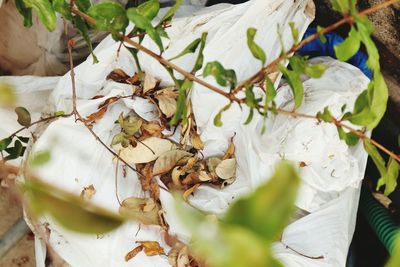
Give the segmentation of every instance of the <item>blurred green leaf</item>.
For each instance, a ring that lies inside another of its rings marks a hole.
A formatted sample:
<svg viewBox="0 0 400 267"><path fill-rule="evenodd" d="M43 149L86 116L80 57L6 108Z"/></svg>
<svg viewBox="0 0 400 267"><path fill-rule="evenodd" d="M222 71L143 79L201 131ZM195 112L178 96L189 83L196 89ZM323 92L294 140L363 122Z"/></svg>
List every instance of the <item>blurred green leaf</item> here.
<svg viewBox="0 0 400 267"><path fill-rule="evenodd" d="M128 24L128 20L125 11L124 7L117 3L113 2L109 2L101 2L94 5L90 7L88 11L87 10L88 15L95 19L95 25L92 26L99 30L105 31L114 32L124 31Z"/></svg>
<svg viewBox="0 0 400 267"><path fill-rule="evenodd" d="M181 5L183 1L184 0L176 0L174 5L168 10L162 18L157 25L157 27L162 25L162 24L167 22L171 20L174 15Z"/></svg>
<svg viewBox="0 0 400 267"><path fill-rule="evenodd" d="M18 117L17 120L19 124L23 126L28 127L31 125L31 116L29 112L26 108L22 107L17 107L16 106L15 111Z"/></svg>
<svg viewBox="0 0 400 267"><path fill-rule="evenodd" d="M4 150L9 154L9 155L4 158L5 161L16 159L23 155L25 151L25 148L19 140L16 140L13 147L9 147Z"/></svg>
<svg viewBox="0 0 400 267"><path fill-rule="evenodd" d="M257 44L256 44L254 40L257 30L254 28L249 28L247 31L247 44L253 56L261 61L262 65L264 65L266 61L266 57L265 53L261 47Z"/></svg>
<svg viewBox="0 0 400 267"><path fill-rule="evenodd" d="M32 8L27 7L24 2L23 0L15 0L15 4L18 11L23 17L24 19L24 26L26 27L30 27L33 25L32 22Z"/></svg>
<svg viewBox="0 0 400 267"><path fill-rule="evenodd" d="M25 190L28 200L26 203L35 216L45 213L49 214L62 226L70 230L83 233L94 234L99 234L108 232L116 228L122 224L123 219L119 216L94 205L86 201L79 197L48 184L37 179L28 179L23 186Z"/></svg>
<svg viewBox="0 0 400 267"><path fill-rule="evenodd" d="M10 137L6 137L8 138L5 138L1 140L0 141L0 151L2 151L6 149L11 144L12 140L12 138Z"/></svg>
<svg viewBox="0 0 400 267"><path fill-rule="evenodd" d="M10 85L6 83L0 83L0 106L13 106L15 103L17 98L14 91L14 88Z"/></svg>
<svg viewBox="0 0 400 267"><path fill-rule="evenodd" d="M213 61L208 63L207 64L203 71L203 76L206 77L210 75L212 75L216 80L218 84L222 86L226 86L229 85L231 89L232 88L236 87L237 81L236 74L234 70L230 69L225 69L222 65L222 64L217 61Z"/></svg>
<svg viewBox="0 0 400 267"><path fill-rule="evenodd" d="M203 32L200 39L200 47L197 58L196 59L194 66L192 70L192 73L195 73L203 67L204 57L203 52L205 47L206 41L208 34L207 32Z"/></svg>
<svg viewBox="0 0 400 267"><path fill-rule="evenodd" d="M304 93L303 84L300 78L300 76L297 72L289 70L284 66L280 63L278 66L279 69L283 74L292 90L294 97L295 104L295 108L297 108L301 106L303 98Z"/></svg>
<svg viewBox="0 0 400 267"><path fill-rule="evenodd" d="M183 51L176 56L168 60L171 61L177 59L189 53L194 53L198 47L201 41L201 39L199 38L197 38L187 46L185 47Z"/></svg>
<svg viewBox="0 0 400 267"><path fill-rule="evenodd" d="M305 74L313 78L321 78L324 73L326 69L326 66L323 64L307 64L304 70Z"/></svg>
<svg viewBox="0 0 400 267"><path fill-rule="evenodd" d="M289 22L289 24L291 31L292 37L295 44L297 44L299 41L299 32L297 28L296 27L294 22Z"/></svg>
<svg viewBox="0 0 400 267"><path fill-rule="evenodd" d="M134 23L136 27L141 28L139 29L145 30L149 37L156 43L160 50L160 52L163 52L164 50L163 44L160 36L156 29L152 27L151 20L149 20L149 19L138 12L137 8L129 8L127 11L127 15L128 19Z"/></svg>
<svg viewBox="0 0 400 267"><path fill-rule="evenodd" d="M28 143L30 139L29 137L17 136L18 139L23 143Z"/></svg>
<svg viewBox="0 0 400 267"><path fill-rule="evenodd" d="M68 20L72 20L71 7L65 0L53 0L52 3L54 10L60 14L66 19Z"/></svg>
<svg viewBox="0 0 400 267"><path fill-rule="evenodd" d="M90 0L75 0L75 3L79 10L81 10L83 12L87 12L92 5Z"/></svg>
<svg viewBox="0 0 400 267"><path fill-rule="evenodd" d="M40 20L43 24L49 31L53 31L56 27L56 14L50 1L48 0L23 0L26 7L32 8L36 11L38 16Z"/></svg>
<svg viewBox="0 0 400 267"><path fill-rule="evenodd" d="M185 123L186 120L186 117L185 117L187 109L186 96L187 98L187 91L191 89L193 86L193 82L187 79L184 80L184 81L180 83L178 88L179 94L177 100L177 109L175 113L170 122L171 125L176 125L183 117Z"/></svg>
<svg viewBox="0 0 400 267"><path fill-rule="evenodd" d="M159 11L160 7L159 1L157 0L150 0L140 4L137 8L137 12L151 21L152 20L156 17Z"/></svg>
<svg viewBox="0 0 400 267"><path fill-rule="evenodd" d="M50 161L51 157L50 151L48 150L43 150L35 153L31 156L30 161L31 166L40 166L45 164Z"/></svg>
<svg viewBox="0 0 400 267"><path fill-rule="evenodd" d="M272 102L275 98L277 94L275 87L273 83L269 77L266 77L265 82L266 94L265 103L265 107L267 107L270 102Z"/></svg>
<svg viewBox="0 0 400 267"><path fill-rule="evenodd" d="M398 162L394 159L391 156L389 159L387 170L387 174L385 184L385 189L384 194L387 196L393 192L396 189L397 185L397 180L399 176L399 170L400 166Z"/></svg>
<svg viewBox="0 0 400 267"><path fill-rule="evenodd" d="M222 113L226 111L231 107L231 103L229 103L229 104L223 107L217 114L214 118L214 125L218 127L221 127L223 124L221 120L222 114Z"/></svg>
<svg viewBox="0 0 400 267"><path fill-rule="evenodd" d="M349 33L347 38L341 43L337 45L334 46L335 54L338 59L342 61L346 61L350 59L353 55L357 53L360 47L360 42L361 42L359 33L358 32L355 27L351 27L351 29Z"/></svg>
<svg viewBox="0 0 400 267"><path fill-rule="evenodd" d="M261 238L268 242L276 241L288 222L294 208L294 203L300 183L299 177L293 166L289 163L284 161L277 165L275 173L266 184L256 189L256 191L246 197L243 197L231 205L222 221L226 224L239 226L248 229Z"/></svg>
<svg viewBox="0 0 400 267"><path fill-rule="evenodd" d="M319 39L324 45L327 41L327 40L324 34L320 34L322 35L319 35ZM317 32L321 32L324 28L320 26L317 26Z"/></svg>

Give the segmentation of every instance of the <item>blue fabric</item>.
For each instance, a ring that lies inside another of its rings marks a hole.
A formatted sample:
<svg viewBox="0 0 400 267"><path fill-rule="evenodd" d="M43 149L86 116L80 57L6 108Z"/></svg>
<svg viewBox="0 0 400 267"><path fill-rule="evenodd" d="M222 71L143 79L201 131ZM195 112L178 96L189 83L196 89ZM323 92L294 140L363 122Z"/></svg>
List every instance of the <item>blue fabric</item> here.
<svg viewBox="0 0 400 267"><path fill-rule="evenodd" d="M329 56L336 59L335 51L334 50L334 46L340 43L344 40L341 36L335 33L327 33L325 35L326 39L326 43L322 43L320 39L318 38L308 43L296 52L302 55L307 55L311 57L324 56ZM360 69L367 77L372 78L372 74L371 70L367 67L367 61L368 57L365 53L359 50L354 56L347 61L349 63ZM306 38L312 34L316 33L316 28L311 27L307 29L307 30L303 38Z"/></svg>

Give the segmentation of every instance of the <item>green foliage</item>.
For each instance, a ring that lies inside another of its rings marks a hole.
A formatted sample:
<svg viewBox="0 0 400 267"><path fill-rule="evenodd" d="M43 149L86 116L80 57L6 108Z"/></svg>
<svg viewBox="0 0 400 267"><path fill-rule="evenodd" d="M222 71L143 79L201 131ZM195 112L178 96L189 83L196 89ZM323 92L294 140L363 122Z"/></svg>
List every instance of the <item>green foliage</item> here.
<svg viewBox="0 0 400 267"><path fill-rule="evenodd" d="M26 27L30 27L33 25L32 22L32 8L27 7L24 2L23 0L15 0L15 4L18 11L23 17L24 19L24 26Z"/></svg>
<svg viewBox="0 0 400 267"><path fill-rule="evenodd" d="M207 64L203 71L203 76L206 77L210 75L211 75L215 78L217 83L222 86L227 86L229 85L231 89L235 87L237 83L237 80L235 71L231 69L225 69L221 63L217 61L213 61L208 63Z"/></svg>
<svg viewBox="0 0 400 267"><path fill-rule="evenodd" d="M281 64L279 64L278 67L286 79L288 83L292 90L294 98L295 104L295 108L299 108L301 104L303 99L304 91L303 84L300 77L300 74L294 70L290 70Z"/></svg>
<svg viewBox="0 0 400 267"><path fill-rule="evenodd" d="M337 126L338 134L340 139L345 141L345 143L349 146L354 146L358 143L359 139L358 136L351 132L345 132L343 128L339 126Z"/></svg>
<svg viewBox="0 0 400 267"><path fill-rule="evenodd" d="M152 20L156 17L159 11L160 7L159 1L157 0L152 0L145 2L138 6L137 8L137 12L151 21Z"/></svg>
<svg viewBox="0 0 400 267"><path fill-rule="evenodd" d="M87 12L92 5L90 0L76 0L75 3L79 10L83 12Z"/></svg>
<svg viewBox="0 0 400 267"><path fill-rule="evenodd" d="M25 148L22 144L20 140L15 140L14 145L13 147L7 147L5 150L9 155L4 158L5 161L16 159L20 157L24 154L25 150Z"/></svg>
<svg viewBox="0 0 400 267"><path fill-rule="evenodd" d="M84 39L91 52L93 59L93 64L95 64L99 62L96 56L93 52L93 49L92 42L91 42L88 30L89 30L86 24L80 17L76 16L75 16L71 18L74 25L78 30ZM57 1L59 0L55 0Z"/></svg>
<svg viewBox="0 0 400 267"><path fill-rule="evenodd" d="M204 57L203 52L205 47L206 41L208 34L207 32L203 32L200 39L200 47L198 55L193 68L192 71L192 73L194 73L201 69L203 65L204 59Z"/></svg>
<svg viewBox="0 0 400 267"><path fill-rule="evenodd" d="M128 24L128 20L126 15L125 10L120 4L113 2L100 2L90 7L87 12L89 16L91 16L95 21L95 25L91 25L96 29L104 31L108 31L114 33L124 31Z"/></svg>
<svg viewBox="0 0 400 267"><path fill-rule="evenodd" d="M40 166L46 164L51 158L51 154L49 150L41 150L43 151L39 151L33 154L30 159L30 165L33 166Z"/></svg>
<svg viewBox="0 0 400 267"><path fill-rule="evenodd" d="M333 9L344 14L346 14L350 12L350 11L354 12L355 10L357 1L355 0L333 0L331 1Z"/></svg>
<svg viewBox="0 0 400 267"><path fill-rule="evenodd" d="M324 44L328 41L327 40L324 34L320 34L319 37L320 41ZM317 26L317 31L318 33L324 30L324 28L320 26Z"/></svg>
<svg viewBox="0 0 400 267"><path fill-rule="evenodd" d="M346 61L350 59L354 54L356 54L360 47L360 43L361 41L360 36L358 32L354 26L352 26L348 36L343 42L339 44L334 47L335 53L337 58L342 61Z"/></svg>
<svg viewBox="0 0 400 267"><path fill-rule="evenodd" d="M170 8L159 22L157 25L157 27L161 26L161 25L170 21L174 15L181 5L183 1L184 0L176 0L174 5Z"/></svg>
<svg viewBox="0 0 400 267"><path fill-rule="evenodd" d="M277 266L282 266L277 260L273 258L271 251L271 246L274 241L278 240L283 229L286 225L294 208L294 203L300 180L294 168L288 162L283 162L276 166L276 172L266 184L261 186L254 192L244 197L233 203L221 221L205 216L196 210L178 205L178 213L182 218L186 226L191 231L194 241L192 245L194 252L206 259L210 266L217 267L223 267L228 266L235 267L250 266L254 267Z"/></svg>
<svg viewBox="0 0 400 267"><path fill-rule="evenodd" d="M222 116L222 113L226 111L231 107L231 103L229 103L229 104L223 107L217 114L214 118L214 125L218 127L221 127L223 124L221 120Z"/></svg>
<svg viewBox="0 0 400 267"><path fill-rule="evenodd" d="M79 197L62 190L44 182L34 179L29 179L23 186L28 199L27 204L33 215L38 216L44 213L50 214L60 225L70 230L83 233L94 234L99 234L108 232L116 228L122 224L123 219L117 215L107 211L88 202Z"/></svg>
<svg viewBox="0 0 400 267"><path fill-rule="evenodd" d="M11 143L12 142L12 138L10 137L6 137L8 138L5 138L1 140L0 141L0 151L2 151L6 149Z"/></svg>
<svg viewBox="0 0 400 267"><path fill-rule="evenodd" d="M29 127L31 123L31 116L29 112L26 108L22 107L17 107L16 106L15 111L18 117L17 120L19 124L25 127Z"/></svg>
<svg viewBox="0 0 400 267"><path fill-rule="evenodd" d="M318 112L317 115L318 120L322 120L322 121L330 123L331 122L333 122L333 117L328 107L325 107L323 111L324 112Z"/></svg>
<svg viewBox="0 0 400 267"><path fill-rule="evenodd" d="M199 38L197 38L187 46L185 47L183 51L176 56L168 60L170 60L171 61L179 58L185 55L190 53L194 53L197 49L201 42L201 39Z"/></svg>
<svg viewBox="0 0 400 267"><path fill-rule="evenodd" d="M177 108L176 112L172 118L170 122L171 125L176 125L180 120L183 116L184 122L184 124L186 120L186 116L187 108L187 102L186 104L187 93L192 87L193 86L193 82L187 79L183 81L178 82L178 88L179 94L177 100Z"/></svg>
<svg viewBox="0 0 400 267"><path fill-rule="evenodd" d="M70 20L72 20L73 17L71 13L71 6L64 0L53 0L52 4L55 11L62 15L65 19Z"/></svg>
<svg viewBox="0 0 400 267"><path fill-rule="evenodd" d="M265 53L261 47L257 44L256 44L254 40L257 30L254 28L249 28L247 31L247 44L253 56L261 61L261 62L263 66L266 62L266 57Z"/></svg>
<svg viewBox="0 0 400 267"><path fill-rule="evenodd" d="M31 8L35 10L40 20L43 24L49 31L53 31L55 29L56 25L56 15L51 3L49 0L23 0L26 7ZM24 19L29 19L29 17L24 17ZM28 25L31 21L27 21Z"/></svg>
<svg viewBox="0 0 400 267"><path fill-rule="evenodd" d="M164 50L163 44L159 32L152 26L151 21L150 19L140 13L139 12L138 8L129 8L127 11L127 16L129 20L133 22L137 28L144 30L152 40L156 43L160 50L160 52L163 52Z"/></svg>
<svg viewBox="0 0 400 267"><path fill-rule="evenodd" d="M290 22L289 24L291 31L292 37L295 44L297 44L299 41L299 32L297 28L296 27L294 22Z"/></svg>

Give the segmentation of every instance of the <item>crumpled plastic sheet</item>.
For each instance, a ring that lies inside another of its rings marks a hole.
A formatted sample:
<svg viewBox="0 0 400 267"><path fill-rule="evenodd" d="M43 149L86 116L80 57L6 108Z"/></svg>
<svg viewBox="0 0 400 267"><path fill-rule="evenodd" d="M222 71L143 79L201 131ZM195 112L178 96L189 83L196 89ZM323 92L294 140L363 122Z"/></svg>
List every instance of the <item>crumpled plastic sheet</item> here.
<svg viewBox="0 0 400 267"><path fill-rule="evenodd" d="M339 138L335 126L309 119L293 118L282 115L270 116L266 121L267 133L260 135L264 119L257 114L249 125L243 125L249 110L234 105L222 115L223 127L218 128L213 125L213 117L228 101L222 97L195 83L191 96L196 121L205 145L204 156L222 155L233 135L238 165L236 182L221 190L202 185L189 200L192 205L216 214L222 214L235 199L266 181L271 175L277 162L283 159L292 160L296 165L303 161L307 166L299 169L302 183L296 206L310 214L288 225L283 233L282 240L274 245L275 255L287 266L345 266L347 252L354 230L361 181L365 170L367 156L360 144L349 149ZM239 5L218 5L175 20L172 27L167 29L171 40L164 55L167 59L176 55L189 43L205 31L209 33L203 62L218 60L227 68L235 68L239 81L247 78L261 67L260 62L252 58L246 43L246 31L248 27L257 27L256 41L265 48L269 61L273 60L281 51L276 25L281 25L283 42L288 49L292 43L289 22L294 21L302 35L313 18L313 2L308 0L294 1L255 0ZM115 173L116 165L111 154L99 145L83 125L75 123L74 118L59 118L45 129L33 147L33 152L50 148L52 155L50 162L37 169L37 175L44 180L78 195L85 186L93 184L97 192L90 201L117 213L119 207L115 190ZM141 253L127 263L123 260L126 253L136 246L135 241L146 240L158 241L168 252L168 246L164 243L161 228L154 226L140 226L134 222L128 222L118 229L100 236L79 234L64 229L47 216L40 220L47 223L50 230L49 242L56 252L71 266L83 267L100 266L169 266L167 256L148 257ZM79 111L84 117L96 111L99 104L109 97L130 94L132 86L104 80L107 74L115 68L123 68L129 75L134 73L135 65L131 56L123 47L117 58L116 52L119 44L107 38L94 51L101 62L93 66L91 56L75 69ZM367 85L369 81L359 69L324 56L311 61L324 63L328 68L321 79L303 77L305 96L303 105L296 111L314 115L328 105L334 116L339 116L341 107L345 104L351 109L356 97ZM155 107L144 99L138 97L134 99L124 99L110 106L105 116L94 125L93 129L105 143L110 144L112 138L119 130L113 123L119 114L132 109L146 120L154 119L158 115ZM49 112L59 110L71 111L71 82L68 74L60 79L45 110ZM171 231L187 242L191 237L175 214L172 195L161 189L161 200ZM122 175L123 169L119 165L118 194L120 199L136 196L144 196L136 174L128 169L126 179ZM168 85L173 83L166 71L153 59L140 53L143 69ZM293 94L285 81L280 81L276 103L282 109L293 110ZM176 60L177 64L189 70L194 63L195 55L187 55ZM37 266L44 266L45 249L37 240ZM156 45L146 37L142 44L158 52ZM95 94L105 97L90 100ZM216 84L212 78L205 78L209 83ZM262 95L259 88L256 93ZM319 259L309 258L323 256Z"/></svg>

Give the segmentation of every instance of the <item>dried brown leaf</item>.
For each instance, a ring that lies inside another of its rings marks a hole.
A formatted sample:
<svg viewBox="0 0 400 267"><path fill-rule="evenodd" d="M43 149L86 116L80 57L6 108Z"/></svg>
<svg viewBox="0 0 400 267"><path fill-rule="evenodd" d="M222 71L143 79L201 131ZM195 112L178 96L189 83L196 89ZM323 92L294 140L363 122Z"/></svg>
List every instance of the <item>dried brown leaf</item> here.
<svg viewBox="0 0 400 267"><path fill-rule="evenodd" d="M190 141L193 147L198 150L203 150L204 148L204 144L201 139L199 135L198 135L196 131L192 131L190 135Z"/></svg>
<svg viewBox="0 0 400 267"><path fill-rule="evenodd" d="M125 261L127 262L133 258L139 253L143 250L143 246L141 245L134 248L134 249L127 253L125 257Z"/></svg>
<svg viewBox="0 0 400 267"><path fill-rule="evenodd" d="M166 118L170 118L176 113L177 107L177 103L175 98L170 97L163 95L160 95L156 96L156 98L158 100L158 104L159 108L161 111L166 117Z"/></svg>
<svg viewBox="0 0 400 267"><path fill-rule="evenodd" d="M111 97L107 99L103 102L103 103L99 105L99 110L89 115L85 120L85 122L90 123L91 123L100 119L103 117L107 110L109 105L119 100L121 98L117 97Z"/></svg>
<svg viewBox="0 0 400 267"><path fill-rule="evenodd" d="M153 170L153 175L158 175L163 174L170 171L176 165L178 161L185 157L188 157L193 156L192 154L183 150L174 149L176 150L171 150L166 152L159 157L157 159L154 165Z"/></svg>
<svg viewBox="0 0 400 267"><path fill-rule="evenodd" d="M132 197L125 199L122 203L121 207L119 209L119 213L123 216L137 220L144 224L149 225L159 225L160 223L159 213L160 209L157 203L153 199L149 198L141 198Z"/></svg>
<svg viewBox="0 0 400 267"><path fill-rule="evenodd" d="M116 69L115 69L107 75L106 79L108 80L112 80L116 82L125 83L128 78L129 80L130 76L125 73L122 69L118 68Z"/></svg>
<svg viewBox="0 0 400 267"><path fill-rule="evenodd" d="M150 91L154 89L156 89L155 88L159 82L159 81L155 79L152 75L148 74L145 74L145 76L143 84L143 94L145 94Z"/></svg>
<svg viewBox="0 0 400 267"><path fill-rule="evenodd" d="M120 157L126 161L131 164L146 163L156 160L159 156L166 152L175 148L175 146L172 142L168 140L155 137L151 137L144 140L140 143L138 143L136 147L130 146L126 148L121 149L120 153Z"/></svg>
<svg viewBox="0 0 400 267"><path fill-rule="evenodd" d="M196 184L190 188L183 193L183 198L186 202L187 201L188 197L196 191L201 184Z"/></svg>
<svg viewBox="0 0 400 267"><path fill-rule="evenodd" d="M215 171L219 178L223 179L224 180L228 180L234 178L236 174L236 159L226 159L219 163L216 168Z"/></svg>
<svg viewBox="0 0 400 267"><path fill-rule="evenodd" d="M193 172L186 175L186 177L180 182L184 185L186 185L191 186L201 182L199 178L199 174L197 172Z"/></svg>
<svg viewBox="0 0 400 267"><path fill-rule="evenodd" d="M81 192L80 196L81 198L86 200L90 200L96 192L96 190L93 185L92 183L91 185L90 185L86 187L84 187L84 188Z"/></svg>
<svg viewBox="0 0 400 267"><path fill-rule="evenodd" d="M220 158L216 157L211 157L206 160L207 164L207 167L210 172L215 172L216 166L217 168L218 164L220 164L222 160Z"/></svg>
<svg viewBox="0 0 400 267"><path fill-rule="evenodd" d="M138 241L136 242L142 245L140 246L143 246L144 251L147 256L164 255L165 255L164 249L160 246L159 242L153 241Z"/></svg>
<svg viewBox="0 0 400 267"><path fill-rule="evenodd" d="M225 154L222 159L222 160L231 159L235 152L235 147L233 142L233 138L232 138L227 150L225 153Z"/></svg>
<svg viewBox="0 0 400 267"><path fill-rule="evenodd" d="M145 122L143 123L141 128L144 135L146 135L156 137L163 137L162 132L164 129L157 121L153 121L151 122Z"/></svg>

